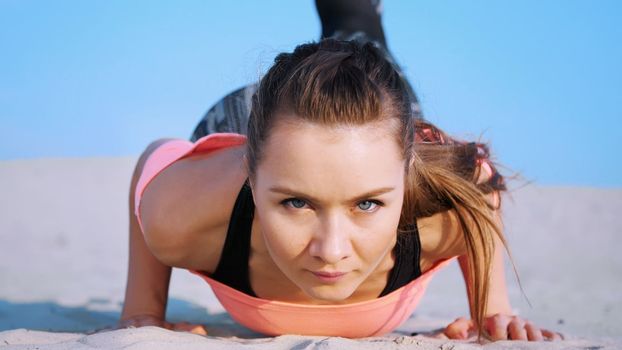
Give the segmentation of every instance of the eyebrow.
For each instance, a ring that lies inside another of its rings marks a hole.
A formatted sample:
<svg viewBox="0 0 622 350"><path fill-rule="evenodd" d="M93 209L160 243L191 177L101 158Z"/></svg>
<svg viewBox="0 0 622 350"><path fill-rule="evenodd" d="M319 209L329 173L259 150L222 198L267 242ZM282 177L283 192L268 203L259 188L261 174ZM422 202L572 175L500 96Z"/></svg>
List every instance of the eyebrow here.
<svg viewBox="0 0 622 350"><path fill-rule="evenodd" d="M311 200L309 201L317 203L321 202L321 201L309 195L284 187L279 187L277 186L269 188L269 191L293 196L298 198ZM363 194L355 196L355 197L346 201L354 202L366 199L390 192L394 191L396 187L384 187L375 189Z"/></svg>

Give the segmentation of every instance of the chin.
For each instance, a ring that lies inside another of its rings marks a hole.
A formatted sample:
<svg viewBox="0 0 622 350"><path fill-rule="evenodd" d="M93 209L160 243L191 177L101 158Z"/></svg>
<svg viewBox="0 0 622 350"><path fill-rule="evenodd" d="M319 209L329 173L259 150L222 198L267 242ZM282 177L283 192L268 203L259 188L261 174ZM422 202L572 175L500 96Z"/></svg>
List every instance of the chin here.
<svg viewBox="0 0 622 350"><path fill-rule="evenodd" d="M330 292L311 292L307 293L310 297L316 300L319 300L329 302L339 302L344 300L348 298L351 294L352 293L344 293L341 291L334 291Z"/></svg>
<svg viewBox="0 0 622 350"><path fill-rule="evenodd" d="M337 302L342 301L350 297L354 292L357 287L350 284L336 284L334 285L325 285L313 286L303 289L308 296L314 299L319 300L330 302Z"/></svg>

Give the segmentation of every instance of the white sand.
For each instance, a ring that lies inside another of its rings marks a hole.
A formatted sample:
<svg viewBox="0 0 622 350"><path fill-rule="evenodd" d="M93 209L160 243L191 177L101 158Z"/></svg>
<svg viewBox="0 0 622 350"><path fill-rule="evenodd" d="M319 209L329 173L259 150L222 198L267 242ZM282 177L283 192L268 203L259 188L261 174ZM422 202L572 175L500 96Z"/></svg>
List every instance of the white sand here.
<svg viewBox="0 0 622 350"><path fill-rule="evenodd" d="M85 158L81 159L43 159L0 162L0 347L13 349L110 348L163 348L180 349L212 346L219 349L258 348L309 349L376 348L387 349L420 347L426 349L466 349L478 347L473 343L430 338L454 318L468 314L463 282L456 265L437 275L416 313L394 333L385 337L354 340L339 338L288 336L266 338L239 326L229 318L204 282L186 271L174 270L168 310L169 320L183 320L206 324L211 336L204 337L151 327L91 333L114 325L118 318L124 293L127 261L127 200L130 177L136 158ZM504 209L507 232L523 285L533 307L526 304L508 268L510 295L516 312L541 326L563 332L569 340L554 343L496 342L485 346L497 349L512 348L571 349L622 348L622 253L622 191L585 188L546 188L530 186L513 192L514 202L506 199ZM412 332L424 334L411 337Z"/></svg>

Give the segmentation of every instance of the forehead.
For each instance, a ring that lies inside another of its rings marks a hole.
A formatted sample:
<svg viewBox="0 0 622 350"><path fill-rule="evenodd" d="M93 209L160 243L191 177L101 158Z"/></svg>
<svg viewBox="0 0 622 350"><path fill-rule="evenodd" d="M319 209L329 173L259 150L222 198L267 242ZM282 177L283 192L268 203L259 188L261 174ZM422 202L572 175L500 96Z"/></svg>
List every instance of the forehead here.
<svg viewBox="0 0 622 350"><path fill-rule="evenodd" d="M399 186L403 181L404 160L392 126L378 123L370 123L358 126L326 126L303 121L297 118L288 118L298 120L288 121L281 121L274 126L262 152L262 158L257 168L257 184L271 186L276 184L315 193L319 196L348 195L354 192L360 192L385 186Z"/></svg>

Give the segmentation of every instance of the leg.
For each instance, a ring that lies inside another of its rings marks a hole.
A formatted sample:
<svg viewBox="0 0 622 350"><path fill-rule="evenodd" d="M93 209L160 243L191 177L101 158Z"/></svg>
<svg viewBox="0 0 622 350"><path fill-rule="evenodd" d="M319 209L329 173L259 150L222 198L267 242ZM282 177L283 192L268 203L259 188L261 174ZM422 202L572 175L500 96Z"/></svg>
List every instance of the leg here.
<svg viewBox="0 0 622 350"><path fill-rule="evenodd" d="M396 61L388 50L381 22L381 0L316 0L316 6L322 25L322 38L332 38L340 40L356 40L362 42L371 42L381 49L388 61L392 63L403 81L410 99L411 112L414 118L422 119L419 103L415 93ZM212 133L227 132L246 134L252 96L258 87L256 83L236 90L226 96L209 109L196 126L189 140L194 142L200 138Z"/></svg>
<svg viewBox="0 0 622 350"><path fill-rule="evenodd" d="M251 98L257 88L257 84L251 84L230 93L220 100L212 107L208 111L200 121L193 132L190 141L194 142L202 137L212 133L226 132L243 134L247 133L248 118L250 114Z"/></svg>
<svg viewBox="0 0 622 350"><path fill-rule="evenodd" d="M316 6L322 25L322 39L327 38L331 38L341 40L354 40L362 42L372 42L383 51L386 59L391 62L401 78L407 91L410 101L411 112L414 118L423 119L418 99L412 87L408 81L394 58L388 49L381 21L382 4L380 0L316 0Z"/></svg>
<svg viewBox="0 0 622 350"><path fill-rule="evenodd" d="M316 6L322 25L322 39L329 38L350 37L358 32L363 33L367 37L368 41L375 41L384 48L388 48L386 42L380 16L381 10L381 2L377 0L373 1L362 0L316 0Z"/></svg>

